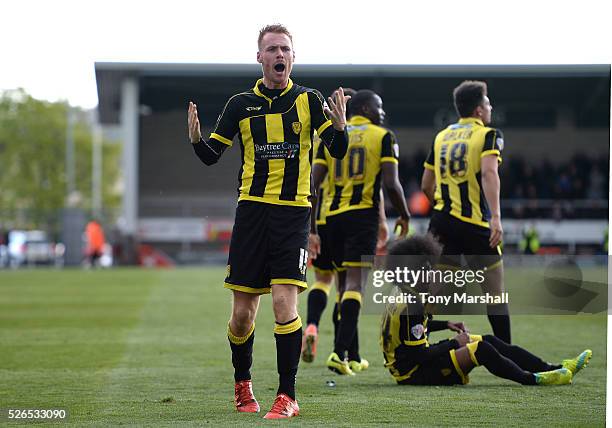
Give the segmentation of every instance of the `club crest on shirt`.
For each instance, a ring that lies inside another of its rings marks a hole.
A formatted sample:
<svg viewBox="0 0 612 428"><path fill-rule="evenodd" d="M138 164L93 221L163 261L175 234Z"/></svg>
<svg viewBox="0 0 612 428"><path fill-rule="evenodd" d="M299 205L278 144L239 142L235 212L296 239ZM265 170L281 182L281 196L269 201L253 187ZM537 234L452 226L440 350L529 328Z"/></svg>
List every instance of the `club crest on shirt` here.
<svg viewBox="0 0 612 428"><path fill-rule="evenodd" d="M301 122L297 121L292 123L292 129L295 134L299 134L300 133L302 129L302 125Z"/></svg>
<svg viewBox="0 0 612 428"><path fill-rule="evenodd" d="M417 324L411 328L411 332L413 336L417 339L419 339L423 336L424 332L424 328L422 324Z"/></svg>

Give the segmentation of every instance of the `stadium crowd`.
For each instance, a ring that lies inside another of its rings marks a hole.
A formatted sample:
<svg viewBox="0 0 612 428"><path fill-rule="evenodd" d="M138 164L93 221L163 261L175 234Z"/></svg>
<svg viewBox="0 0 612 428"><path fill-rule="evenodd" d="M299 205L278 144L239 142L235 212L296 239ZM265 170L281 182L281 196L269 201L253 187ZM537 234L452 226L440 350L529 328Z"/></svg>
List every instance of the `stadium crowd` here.
<svg viewBox="0 0 612 428"><path fill-rule="evenodd" d="M508 156L504 161L505 165L500 170L501 187L504 193L502 213L505 218L551 218L555 219L590 218L605 218L608 211L607 201L609 178L604 172L610 170L608 157L594 158L578 153L567 161L556 165L548 159L538 160L529 160L519 156ZM420 191L420 184L422 165L427 153L423 149L411 156L400 158L400 177L408 198ZM387 204L388 215L393 216L390 208ZM423 215L429 215L428 211Z"/></svg>

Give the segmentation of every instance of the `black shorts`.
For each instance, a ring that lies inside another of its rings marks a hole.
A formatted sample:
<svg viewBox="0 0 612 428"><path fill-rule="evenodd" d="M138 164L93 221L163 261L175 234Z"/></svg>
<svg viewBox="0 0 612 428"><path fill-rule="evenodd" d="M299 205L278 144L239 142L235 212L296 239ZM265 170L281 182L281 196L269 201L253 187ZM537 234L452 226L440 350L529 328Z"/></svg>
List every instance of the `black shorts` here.
<svg viewBox="0 0 612 428"><path fill-rule="evenodd" d="M433 234L443 247L441 263L457 267L462 267L461 255L464 256L469 267L473 269L477 269L490 268L498 264L502 258L500 247L491 248L489 245L490 229L484 227L462 221L449 214L439 211L433 212L429 226L429 232Z"/></svg>
<svg viewBox="0 0 612 428"><path fill-rule="evenodd" d="M363 261L362 256L373 256L375 253L378 234L378 229L379 217L378 210L374 208L367 209L358 209L345 212L331 216L327 216L328 235L331 243L331 254L333 263L335 268L359 267L372 267L372 261Z"/></svg>
<svg viewBox="0 0 612 428"><path fill-rule="evenodd" d="M437 358L422 364L411 374L409 378L396 382L402 385L459 385L469 383L469 378L462 373L454 357L454 349Z"/></svg>
<svg viewBox="0 0 612 428"><path fill-rule="evenodd" d="M273 284L293 284L303 289L307 288L306 277L306 270L308 259L308 238L310 227L310 207L300 207L276 205L250 201L240 201L236 210L236 216L231 238L225 287L234 290L257 294L269 293Z"/></svg>
<svg viewBox="0 0 612 428"><path fill-rule="evenodd" d="M320 250L320 254L311 262L316 271L323 272L332 272L334 269L332 261L330 243L328 228L329 227L325 224L317 226L318 235L319 235L321 243Z"/></svg>

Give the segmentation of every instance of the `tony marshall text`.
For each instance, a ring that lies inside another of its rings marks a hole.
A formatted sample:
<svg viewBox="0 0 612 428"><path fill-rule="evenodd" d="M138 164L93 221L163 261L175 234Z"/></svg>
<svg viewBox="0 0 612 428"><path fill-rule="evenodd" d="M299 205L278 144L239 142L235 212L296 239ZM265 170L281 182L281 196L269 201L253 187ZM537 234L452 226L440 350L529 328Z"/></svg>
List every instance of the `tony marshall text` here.
<svg viewBox="0 0 612 428"><path fill-rule="evenodd" d="M442 295L434 296L427 293L419 293L415 294L407 293L403 293L396 295L385 295L382 293L375 293L373 296L374 303L381 304L400 304L417 303L418 300L423 304L430 304L445 305L462 303L467 304L498 304L509 303L509 297L507 292L500 295L494 295L487 293L481 295L475 296L464 293L454 293L451 295Z"/></svg>

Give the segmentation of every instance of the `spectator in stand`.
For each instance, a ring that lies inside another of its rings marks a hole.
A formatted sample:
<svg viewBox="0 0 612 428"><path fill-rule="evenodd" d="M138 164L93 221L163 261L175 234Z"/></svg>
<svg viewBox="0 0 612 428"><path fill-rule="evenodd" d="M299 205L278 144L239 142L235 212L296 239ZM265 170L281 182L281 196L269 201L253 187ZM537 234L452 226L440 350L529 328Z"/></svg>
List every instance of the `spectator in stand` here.
<svg viewBox="0 0 612 428"><path fill-rule="evenodd" d="M602 199L603 197L604 176L602 174L598 165L596 165L591 171L589 178L589 182L587 196L588 199Z"/></svg>
<svg viewBox="0 0 612 428"><path fill-rule="evenodd" d="M544 218L548 219L589 218L607 218L607 206L609 161L608 156L590 157L579 154L564 162L555 165L547 158L539 160L529 160L519 156L512 157L505 161L507 167L500 170L501 188L506 189L504 198L507 203L502 209L502 213L513 218ZM413 188L414 181L419 179L417 172L424 159L422 152L415 152L412 156L399 158L401 179L408 200L418 191ZM387 216L392 217L397 215L387 204ZM577 202L582 198L590 201Z"/></svg>

